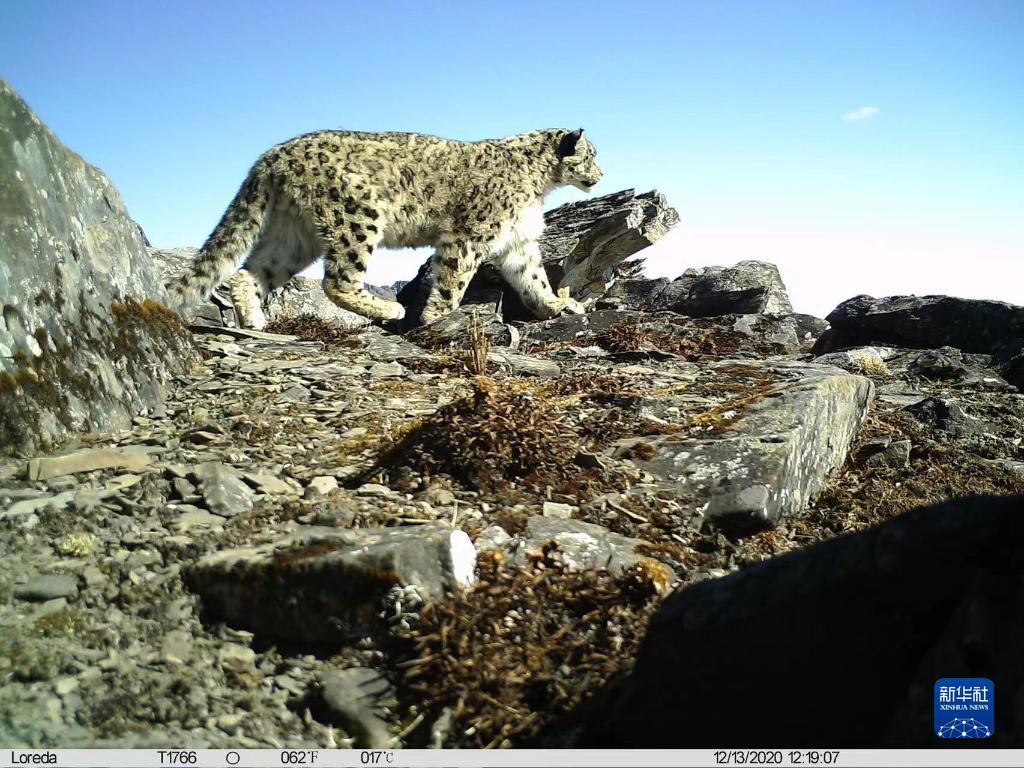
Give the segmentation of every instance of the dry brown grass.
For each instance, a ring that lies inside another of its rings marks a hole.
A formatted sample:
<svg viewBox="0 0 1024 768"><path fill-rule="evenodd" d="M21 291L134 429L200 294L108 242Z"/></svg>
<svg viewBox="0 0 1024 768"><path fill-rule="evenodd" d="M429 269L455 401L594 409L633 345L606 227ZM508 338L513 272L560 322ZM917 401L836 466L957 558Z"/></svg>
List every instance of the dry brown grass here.
<svg viewBox="0 0 1024 768"><path fill-rule="evenodd" d="M327 347L361 348L362 342L359 338L359 330L332 323L324 319L311 314L280 317L267 324L264 330L271 333L294 335L304 341L317 341L322 343Z"/></svg>
<svg viewBox="0 0 1024 768"><path fill-rule="evenodd" d="M558 550L552 543L525 568L505 568L497 556L481 557L479 584L466 595L426 607L420 625L408 638L415 648L412 657L400 663L400 687L406 699L425 705L435 716L447 706L453 715L444 746L473 748L529 746L542 729L568 714L609 680L630 668L656 604L656 581L639 568L617 577L604 572L573 573L566 570Z"/></svg>
<svg viewBox="0 0 1024 768"><path fill-rule="evenodd" d="M569 463L577 451L578 435L547 399L521 389L499 389L493 381L484 376L473 380L473 394L442 408L408 433L381 458L377 469L387 471L402 468L416 472L425 478L443 473L472 488L485 489L494 488L503 481L524 477L541 470L557 471Z"/></svg>
<svg viewBox="0 0 1024 768"><path fill-rule="evenodd" d="M478 314L474 314L467 331L468 350L466 354L466 366L472 374L479 376L485 375L487 371L488 359L490 348L490 341L484 331Z"/></svg>

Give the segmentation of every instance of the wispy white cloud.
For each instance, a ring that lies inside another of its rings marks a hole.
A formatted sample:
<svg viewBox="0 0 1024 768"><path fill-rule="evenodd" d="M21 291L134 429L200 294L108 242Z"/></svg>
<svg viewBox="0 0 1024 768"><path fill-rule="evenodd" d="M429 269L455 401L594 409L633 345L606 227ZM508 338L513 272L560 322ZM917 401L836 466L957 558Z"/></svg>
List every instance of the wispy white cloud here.
<svg viewBox="0 0 1024 768"><path fill-rule="evenodd" d="M872 117L876 115L881 111L877 106L864 106L847 113L842 116L842 120L846 122L855 122L864 120Z"/></svg>

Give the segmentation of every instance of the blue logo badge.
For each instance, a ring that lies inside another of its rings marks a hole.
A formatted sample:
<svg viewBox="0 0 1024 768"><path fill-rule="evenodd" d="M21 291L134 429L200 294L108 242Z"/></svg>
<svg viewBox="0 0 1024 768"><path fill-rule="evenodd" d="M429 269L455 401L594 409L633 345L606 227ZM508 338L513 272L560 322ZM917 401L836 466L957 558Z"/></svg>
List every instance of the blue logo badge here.
<svg viewBox="0 0 1024 768"><path fill-rule="evenodd" d="M986 678L941 678L934 684L934 730L939 738L986 738L992 736L995 730L994 717L994 683Z"/></svg>

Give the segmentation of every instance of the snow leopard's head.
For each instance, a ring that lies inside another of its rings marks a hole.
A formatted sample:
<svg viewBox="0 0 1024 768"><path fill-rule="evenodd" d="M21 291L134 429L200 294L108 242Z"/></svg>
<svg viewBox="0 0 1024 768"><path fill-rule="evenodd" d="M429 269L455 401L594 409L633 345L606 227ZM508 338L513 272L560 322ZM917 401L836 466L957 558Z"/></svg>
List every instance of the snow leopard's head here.
<svg viewBox="0 0 1024 768"><path fill-rule="evenodd" d="M572 185L584 191L590 191L603 176L603 172L596 162L596 153L592 144L583 136L584 132L581 128L575 131L566 132L559 138L556 153L558 160L558 179L561 184Z"/></svg>

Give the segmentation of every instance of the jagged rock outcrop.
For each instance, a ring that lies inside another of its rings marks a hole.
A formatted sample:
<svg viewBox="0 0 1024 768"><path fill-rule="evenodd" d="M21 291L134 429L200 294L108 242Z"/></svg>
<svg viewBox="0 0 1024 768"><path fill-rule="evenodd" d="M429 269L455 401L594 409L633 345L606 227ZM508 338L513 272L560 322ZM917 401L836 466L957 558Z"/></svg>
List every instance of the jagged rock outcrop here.
<svg viewBox="0 0 1024 768"><path fill-rule="evenodd" d="M102 172L62 145L6 82L0 81L0 311L0 453L39 451L60 442L71 430L113 430L128 426L135 415L159 410L169 376L184 369L195 353L176 316L157 303L165 293L138 225L130 218L116 189Z"/></svg>
<svg viewBox="0 0 1024 768"><path fill-rule="evenodd" d="M554 286L569 289L571 295L580 300L595 299L602 295L615 277L617 269L626 265L628 259L658 240L679 223L680 219L675 209L669 206L664 196L656 190L638 194L631 189L562 206L544 214L546 227L539 241L544 261ZM635 272L636 266L631 264L628 271Z"/></svg>
<svg viewBox="0 0 1024 768"><path fill-rule="evenodd" d="M627 307L655 311L665 310L692 317L703 317L728 314L761 314L776 316L793 314L793 309L777 267L771 263L748 260L739 262L731 267L705 267L688 269L676 280L635 278L624 280L612 286L602 300L609 302L617 301Z"/></svg>
<svg viewBox="0 0 1024 768"><path fill-rule="evenodd" d="M726 743L738 747L864 747L899 746L935 747L932 725L934 684L942 677L991 677L997 681L997 721L992 746L1019 746L1024 727L1024 712L1013 705L1024 693L1024 673L1017 660L1024 638L1021 538L1024 534L1024 496L959 499L909 513L872 529L813 546L680 591L667 600L652 620L632 675L589 712L581 713L584 722L577 746L652 747L710 747Z"/></svg>
<svg viewBox="0 0 1024 768"><path fill-rule="evenodd" d="M640 194L630 189L600 197L564 205L545 213L545 230L539 241L548 278L555 289L566 288L572 297L584 301L599 298L622 272L630 276L639 270L639 263L626 261L659 239L680 222L678 213L670 207L662 194L655 190ZM515 292L507 286L496 269L484 264L470 283L463 303L477 303L481 294L501 293L500 307L506 320L534 320L534 315L522 303ZM429 264L428 259L414 279L402 287L397 298L406 308L407 327L416 323L426 299Z"/></svg>

